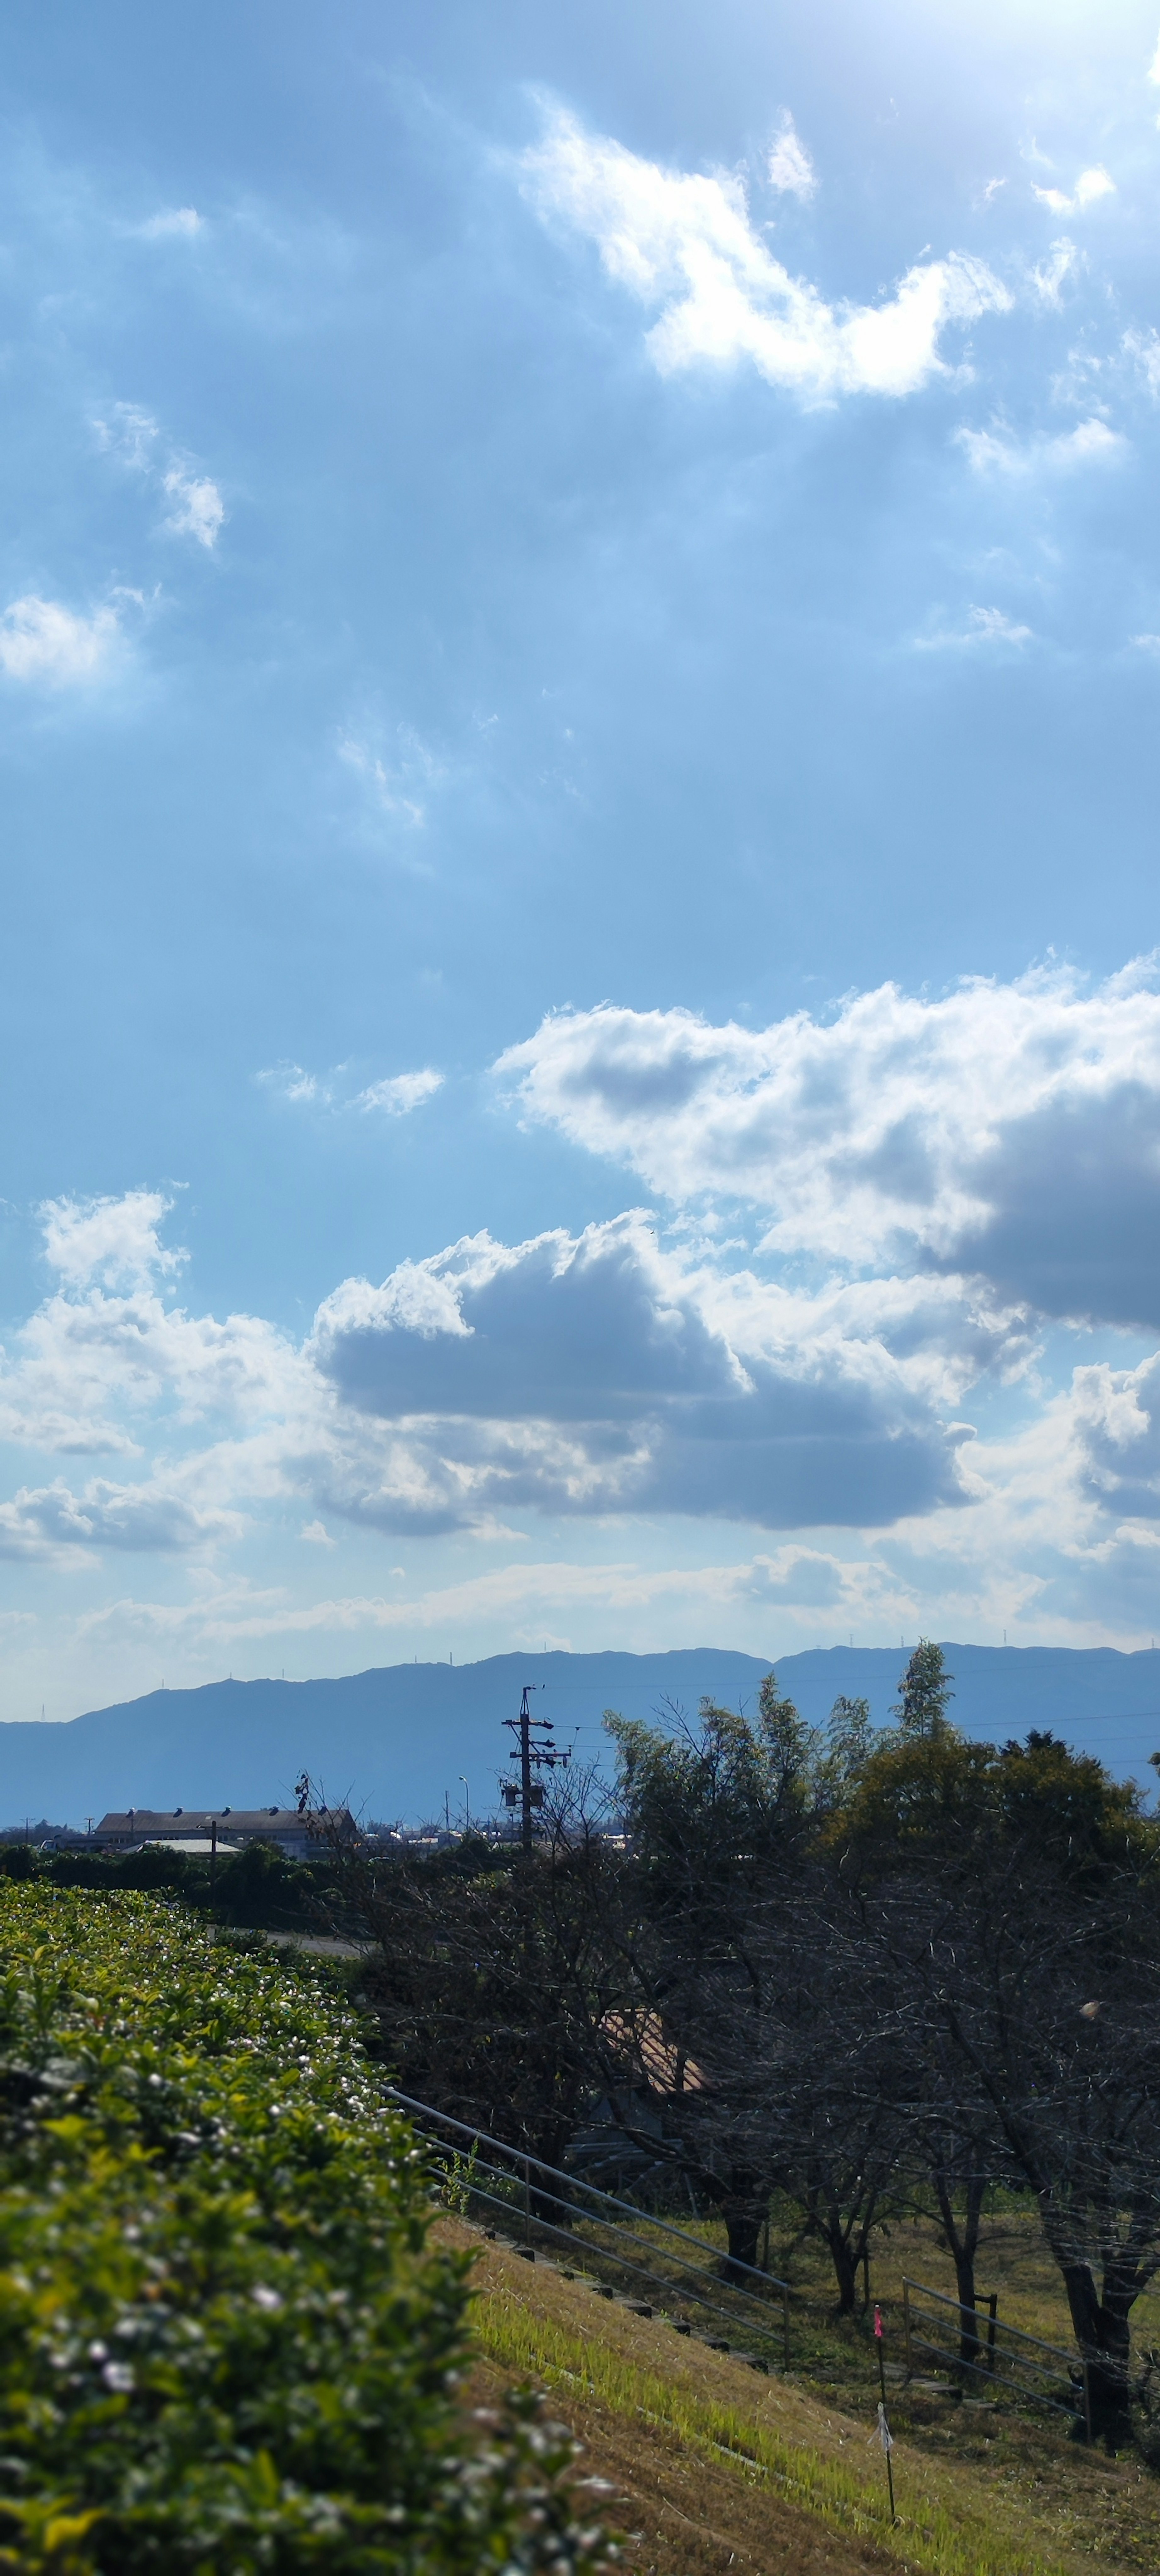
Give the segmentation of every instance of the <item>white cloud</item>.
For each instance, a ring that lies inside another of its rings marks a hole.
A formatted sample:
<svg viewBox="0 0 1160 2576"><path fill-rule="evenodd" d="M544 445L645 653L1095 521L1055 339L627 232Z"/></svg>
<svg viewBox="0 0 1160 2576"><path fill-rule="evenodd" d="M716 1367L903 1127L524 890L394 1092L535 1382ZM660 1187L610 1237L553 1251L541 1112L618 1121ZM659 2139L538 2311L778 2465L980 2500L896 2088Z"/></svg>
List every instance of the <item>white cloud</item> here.
<svg viewBox="0 0 1160 2576"><path fill-rule="evenodd" d="M1005 432L958 430L955 441L963 448L973 472L1023 479L1040 474L1067 473L1093 464L1103 466L1121 463L1130 451L1128 439L1094 415L1070 432L1036 437L1021 446Z"/></svg>
<svg viewBox="0 0 1160 2576"><path fill-rule="evenodd" d="M657 370L670 375L695 366L732 366L747 358L764 378L814 403L858 392L905 396L947 369L939 351L945 329L1012 306L1008 292L981 262L959 253L909 269L889 302L871 306L829 305L810 284L792 278L754 229L740 178L673 172L636 155L612 139L589 134L565 111L551 110L542 142L522 155L523 189L542 218L567 225L597 244L607 274L644 304L660 310L645 342Z"/></svg>
<svg viewBox="0 0 1160 2576"><path fill-rule="evenodd" d="M418 830L426 823L426 798L430 788L442 778L441 764L410 726L401 724L397 729L398 756L388 760L366 743L351 735L343 736L338 745L338 757L368 783L380 808Z"/></svg>
<svg viewBox="0 0 1160 2576"><path fill-rule="evenodd" d="M260 1071L256 1079L279 1093L290 1104L314 1105L339 1112L356 1110L366 1114L378 1111L392 1117L407 1116L431 1098L443 1087L444 1075L430 1067L381 1079L352 1095L343 1093L342 1082L346 1067L338 1067L325 1079L295 1064L285 1064Z"/></svg>
<svg viewBox="0 0 1160 2576"><path fill-rule="evenodd" d="M103 447L116 456L126 469L157 481L172 507L163 524L168 533L191 536L209 552L214 549L227 513L218 486L210 477L197 474L185 457L168 448L159 423L150 413L133 404L117 402L106 418L98 418L93 425Z"/></svg>
<svg viewBox="0 0 1160 2576"><path fill-rule="evenodd" d="M1158 41L1156 49L1149 66L1147 74L1148 80L1154 85L1160 85L1160 41Z"/></svg>
<svg viewBox="0 0 1160 2576"><path fill-rule="evenodd" d="M526 1115L627 1166L678 1205L716 1199L748 1202L767 1219L766 1248L842 1266L940 1264L989 1278L996 1295L1058 1315L1094 1315L1112 1323L1160 1323L1160 1004L1150 960L1088 993L1066 972L1038 972L1008 985L972 978L938 1002L908 997L891 984L847 1000L828 1024L800 1011L764 1030L713 1026L683 1010L638 1013L609 1006L547 1018L533 1039L509 1049L496 1068Z"/></svg>
<svg viewBox="0 0 1160 2576"><path fill-rule="evenodd" d="M968 609L968 624L965 630L938 630L915 639L918 649L931 650L951 648L965 649L1001 644L1021 646L1032 638L1032 631L1027 625L1014 622L1000 608L973 606Z"/></svg>
<svg viewBox="0 0 1160 2576"><path fill-rule="evenodd" d="M316 1076L297 1064L284 1064L278 1066L262 1069L256 1077L259 1082L278 1091L288 1102L310 1104L318 1102L328 1106L332 1097L331 1089Z"/></svg>
<svg viewBox="0 0 1160 2576"><path fill-rule="evenodd" d="M1153 400L1160 399L1160 338L1153 328L1145 334L1134 330L1124 334L1122 345L1124 353L1135 366Z"/></svg>
<svg viewBox="0 0 1160 2576"><path fill-rule="evenodd" d="M204 229L204 220L194 208L189 206L160 211L134 228L137 237L145 240L176 239L192 239Z"/></svg>
<svg viewBox="0 0 1160 2576"><path fill-rule="evenodd" d="M396 1269L385 1282L342 1281L299 1344L256 1316L191 1313L173 1301L176 1255L161 1245L162 1195L50 1207L45 1230L62 1283L14 1336L0 1364L0 1432L43 1454L121 1452L118 1473L23 1472L0 1500L0 1555L64 1566L132 1553L189 1560L194 1596L87 1609L72 1632L167 1635L210 1652L228 1637L486 1626L508 1644L584 1616L641 1645L655 1640L632 1622L656 1612L672 1642L718 1612L735 1624L776 1612L782 1637L955 1624L1084 1642L1149 1627L1160 1560L1160 1357L1084 1364L1057 1395L1025 1377L1016 1430L974 1438L960 1408L973 1380L1022 1367L1033 1349L1025 1316L984 1280L944 1274L892 1218L926 1147L945 1202L953 1182L955 1090L964 1126L981 1111L982 1180L1028 1227L1044 1276L1078 1252L1093 1277L1157 1280L1156 999L1137 971L1085 999L1062 983L966 988L947 1005L882 1006L875 1025L783 1023L780 1069L752 1034L656 1014L663 1027L599 1032L601 1098L616 1116L702 1118L698 1153L768 1195L771 1163L820 1165L822 1192L801 1233L814 1245L826 1236L825 1192L866 1231L866 1186L879 1190L878 1236L896 1256L892 1274L854 1277L840 1255L779 1280L733 1251L667 1250L643 1213L506 1246L482 1234ZM738 1561L514 1563L386 1601L372 1589L319 1601L213 1570L262 1521L323 1552L341 1532L511 1536L510 1507L522 1515L740 1521L787 1537ZM885 1133L907 1066L931 1132ZM591 1093L592 1062L577 1053L556 1068L574 1110ZM1050 1126L1070 1071L1074 1136ZM1128 1130L1138 1159L1128 1185L1113 1152ZM811 1545L800 1534L813 1526L852 1534ZM1091 1201L1109 1153L1105 1209Z"/></svg>
<svg viewBox="0 0 1160 2576"><path fill-rule="evenodd" d="M1083 212L1087 207L1116 192L1116 183L1100 164L1083 170L1077 179L1073 194L1069 196L1056 188L1033 185L1033 195L1055 215Z"/></svg>
<svg viewBox="0 0 1160 2576"><path fill-rule="evenodd" d="M1051 244L1047 259L1034 267L1031 273L1033 286L1041 301L1054 309L1059 309L1061 304L1061 289L1066 278L1074 272L1079 264L1079 255L1074 244L1064 236Z"/></svg>
<svg viewBox="0 0 1160 2576"><path fill-rule="evenodd" d="M370 1086L358 1095L352 1105L365 1112L380 1110L391 1116L407 1115L432 1097L442 1087L444 1076L430 1067L385 1079Z"/></svg>
<svg viewBox="0 0 1160 2576"><path fill-rule="evenodd" d="M767 166L768 183L778 192L791 194L806 202L816 191L817 181L811 158L796 131L792 116L786 111L770 151Z"/></svg>
<svg viewBox="0 0 1160 2576"><path fill-rule="evenodd" d="M35 594L27 594L11 603L0 616L0 668L9 679L61 687L89 684L105 676L115 661L121 633L115 611L106 605L85 616Z"/></svg>
<svg viewBox="0 0 1160 2576"><path fill-rule="evenodd" d="M138 406L119 402L112 406L109 417L97 417L92 424L101 446L116 455L129 470L144 473L151 471L154 447L160 435L159 425L153 416Z"/></svg>
<svg viewBox="0 0 1160 2576"><path fill-rule="evenodd" d="M191 474L183 465L175 464L163 476L163 489L174 505L164 524L171 533L192 535L207 551L214 548L226 514L218 487L211 479Z"/></svg>
<svg viewBox="0 0 1160 2576"><path fill-rule="evenodd" d="M44 1229L45 1259L66 1285L75 1288L97 1283L106 1288L140 1284L156 1275L172 1276L187 1259L185 1252L164 1249L158 1231L173 1203L160 1193L138 1190L117 1198L108 1197L83 1201L67 1199L45 1202L39 1210Z"/></svg>

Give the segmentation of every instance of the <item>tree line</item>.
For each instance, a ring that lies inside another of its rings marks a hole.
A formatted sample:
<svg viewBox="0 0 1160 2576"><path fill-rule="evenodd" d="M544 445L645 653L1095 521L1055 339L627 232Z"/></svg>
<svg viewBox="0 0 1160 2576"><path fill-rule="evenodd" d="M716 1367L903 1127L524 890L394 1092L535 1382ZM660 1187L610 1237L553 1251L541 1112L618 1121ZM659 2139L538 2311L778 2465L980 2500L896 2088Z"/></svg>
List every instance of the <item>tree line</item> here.
<svg viewBox="0 0 1160 2576"><path fill-rule="evenodd" d="M963 2358L974 2354L975 2252L989 2183L1031 2194L1090 2370L1094 2421L1115 2437L1141 2386L1131 2350L1131 2312L1160 2265L1160 1833L1136 1790L1041 1730L999 1746L971 1740L951 1721L952 1682L939 1647L924 1640L908 1661L889 1728L874 1731L865 1701L838 1698L824 1730L809 1728L769 1674L752 1717L703 1702L695 1722L670 1709L650 1725L607 1714L617 1773L610 1806L594 1778L553 1784L530 1857L475 1836L432 1854L334 1853L345 1913L375 1944L363 1980L382 2048L404 2090L558 2166L596 2098L607 2104L620 2135L724 2222L725 2266L755 2263L772 2194L786 2195L832 2262L837 2311L852 2315L876 2226L918 2192L937 2210L963 2302Z"/></svg>

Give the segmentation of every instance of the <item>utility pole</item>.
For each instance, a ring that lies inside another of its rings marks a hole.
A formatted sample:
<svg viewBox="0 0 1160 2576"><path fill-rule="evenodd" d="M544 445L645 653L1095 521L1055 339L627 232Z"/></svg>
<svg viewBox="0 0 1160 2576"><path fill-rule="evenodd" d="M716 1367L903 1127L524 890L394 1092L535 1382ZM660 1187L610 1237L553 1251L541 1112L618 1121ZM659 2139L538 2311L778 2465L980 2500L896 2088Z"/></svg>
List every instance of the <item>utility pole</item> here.
<svg viewBox="0 0 1160 2576"><path fill-rule="evenodd" d="M571 1749L560 1751L554 1744L551 1721L533 1719L529 1706L529 1692L539 1686L523 1685L519 1716L502 1721L518 1738L518 1757L515 1753L509 1758L520 1761L521 1840L525 1855L531 1855L533 1843L532 1810L542 1804L543 1790L539 1782L533 1783L533 1767L553 1769L558 1765L567 1765L571 1758ZM505 1799L510 1805L515 1799L509 1799L505 1787Z"/></svg>

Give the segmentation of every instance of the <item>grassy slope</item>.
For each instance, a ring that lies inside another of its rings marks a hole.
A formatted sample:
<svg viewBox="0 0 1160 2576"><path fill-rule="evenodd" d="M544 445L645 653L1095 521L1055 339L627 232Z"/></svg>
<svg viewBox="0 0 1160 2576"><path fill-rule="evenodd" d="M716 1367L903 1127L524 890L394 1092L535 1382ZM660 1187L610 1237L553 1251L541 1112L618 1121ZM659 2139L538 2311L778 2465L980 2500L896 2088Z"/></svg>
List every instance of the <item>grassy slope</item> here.
<svg viewBox="0 0 1160 2576"><path fill-rule="evenodd" d="M873 2437L876 2393L867 2353L859 2402L837 2402L799 2380L763 2379L736 2360L675 2335L661 2318L641 2319L541 2260L533 2267L450 2217L439 2226L453 2241L478 2245L476 2320L484 2387L528 2377L552 2391L562 2415L589 2444L588 2469L610 2478L627 2501L619 2513L638 2535L629 2560L643 2575L699 2576L734 2563L810 2576L816 2571L912 2570L915 2576L1077 2576L1094 2561L1110 2569L1153 2571L1160 2562L1160 2490L1134 2459L1116 2460L1069 2445L1058 2433L1022 2418L917 2401L896 2406L898 2527L889 2526L882 2455Z"/></svg>

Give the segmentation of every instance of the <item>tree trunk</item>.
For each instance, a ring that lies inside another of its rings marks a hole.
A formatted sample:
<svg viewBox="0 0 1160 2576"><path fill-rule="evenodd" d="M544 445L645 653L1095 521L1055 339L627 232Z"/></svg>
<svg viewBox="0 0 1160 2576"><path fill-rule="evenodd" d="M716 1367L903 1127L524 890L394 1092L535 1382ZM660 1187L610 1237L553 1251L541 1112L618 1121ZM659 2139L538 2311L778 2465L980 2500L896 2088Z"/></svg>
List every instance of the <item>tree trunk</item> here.
<svg viewBox="0 0 1160 2576"><path fill-rule="evenodd" d="M960 2315L960 2362L973 2369L979 2365L982 2348L975 2319L977 2308L975 2264L985 2185L985 2175L973 2163L967 2178L965 2222L960 2227L954 2207L953 2178L944 2168L932 2166L932 2177L945 2241L955 2266Z"/></svg>
<svg viewBox="0 0 1160 2576"><path fill-rule="evenodd" d="M835 2269L838 2292L838 2314L842 2316L853 2314L856 2306L858 2255L853 2252L849 2241L844 2238L839 2228L835 2227L825 2231Z"/></svg>
<svg viewBox="0 0 1160 2576"><path fill-rule="evenodd" d="M1124 2312L1100 2299L1090 2265L1073 2261L1061 2264L1074 2330L1088 2365L1088 2385L1093 2433L1106 2433L1114 2439L1124 2436L1128 2423L1130 2335L1126 2305ZM1082 2393L1077 2392L1077 2412L1082 2411Z"/></svg>
<svg viewBox="0 0 1160 2576"><path fill-rule="evenodd" d="M720 2278L754 2290L757 2285L749 2279L749 2272L756 2270L761 2226L765 2215L764 2209L750 2200L727 2200L721 2205L727 2236L727 2253L720 2267Z"/></svg>

